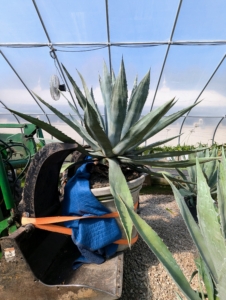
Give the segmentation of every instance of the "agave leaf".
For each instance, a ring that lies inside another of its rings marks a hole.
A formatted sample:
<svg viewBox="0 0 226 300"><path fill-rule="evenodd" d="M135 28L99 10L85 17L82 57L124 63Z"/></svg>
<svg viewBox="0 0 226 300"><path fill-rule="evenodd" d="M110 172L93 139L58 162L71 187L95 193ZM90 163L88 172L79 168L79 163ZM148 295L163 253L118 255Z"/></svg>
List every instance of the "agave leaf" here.
<svg viewBox="0 0 226 300"><path fill-rule="evenodd" d="M191 181L196 182L197 180L196 165L189 167L187 167L187 169L188 175ZM203 157L202 153L203 155L203 152L199 152L199 154L191 154L189 156L189 160L194 159L196 160L196 157L199 155L200 159L202 155Z"/></svg>
<svg viewBox="0 0 226 300"><path fill-rule="evenodd" d="M191 288L189 283L185 277L179 266L169 250L162 240L152 228L141 218L140 218L126 202L124 202L125 205L134 225L137 230L139 234L159 260L163 265L180 289L188 299L196 300L200 300L198 294Z"/></svg>
<svg viewBox="0 0 226 300"><path fill-rule="evenodd" d="M94 102L98 115L101 116L100 121L103 129L105 130L105 126L101 113L97 104L94 97L93 91L92 87L91 90L90 94Z"/></svg>
<svg viewBox="0 0 226 300"><path fill-rule="evenodd" d="M177 300L183 300L183 299L176 291Z"/></svg>
<svg viewBox="0 0 226 300"><path fill-rule="evenodd" d="M113 156L112 149L110 142L99 121L98 115L95 109L87 102L87 104L84 117L85 125L86 129L89 134L98 144L101 148L105 156L109 157Z"/></svg>
<svg viewBox="0 0 226 300"><path fill-rule="evenodd" d="M212 258L209 251L209 247L207 247L205 240L200 231L199 227L194 220L185 202L183 197L170 180L165 176L164 175L165 178L169 183L173 191L175 199L179 207L181 214L193 240L195 244L198 249L201 256L205 262L209 269L212 275L215 282L217 283L218 281L218 275L214 264L213 263Z"/></svg>
<svg viewBox="0 0 226 300"><path fill-rule="evenodd" d="M222 161L220 165L219 164L218 177L217 190L218 198L218 202L219 212L222 230L222 233L225 239L226 239L226 183L226 160L224 151L222 146Z"/></svg>
<svg viewBox="0 0 226 300"><path fill-rule="evenodd" d="M189 283L191 284L193 279L198 273L198 271L197 270L193 271L193 272L190 278Z"/></svg>
<svg viewBox="0 0 226 300"><path fill-rule="evenodd" d="M180 189L179 190L180 193L183 197L192 196L196 194L192 192L191 191L184 188L182 188Z"/></svg>
<svg viewBox="0 0 226 300"><path fill-rule="evenodd" d="M197 175L196 166L190 166L192 167L188 167L187 170L189 176L192 181L196 182L197 180ZM192 159L196 159L196 157L199 157L200 160L201 158L205 157L204 154L204 152L200 152L195 154L190 154L189 156L189 160ZM203 164L201 167L203 168Z"/></svg>
<svg viewBox="0 0 226 300"><path fill-rule="evenodd" d="M181 135L179 135L166 139L150 144L137 150L132 152L134 154L132 155L137 155L143 153L145 151L150 150L155 147L160 146L158 145L164 144L180 136Z"/></svg>
<svg viewBox="0 0 226 300"><path fill-rule="evenodd" d="M69 105L74 112L76 116L78 116L81 121L83 121L83 119L80 113L79 112L77 107L72 104L71 103L64 94L64 93L59 90L58 90L62 96L66 99Z"/></svg>
<svg viewBox="0 0 226 300"><path fill-rule="evenodd" d="M205 152L204 150L202 154L201 152L198 154L203 156L201 157L210 157L210 151L209 150L211 149L207 148ZM213 152L213 151L212 150L212 152Z"/></svg>
<svg viewBox="0 0 226 300"><path fill-rule="evenodd" d="M41 138L37 137L34 139L36 139L41 143L45 142L44 143L43 145L42 143L43 146L49 143L58 143L59 141L59 139L55 139L51 138L47 139L48 138Z"/></svg>
<svg viewBox="0 0 226 300"><path fill-rule="evenodd" d="M217 184L217 171L219 163L217 160L212 161L204 165L204 175L205 173L207 180L208 178L208 184L211 188L212 187ZM216 157L218 153L217 154L217 149L216 147L212 149L212 153L211 153L210 157Z"/></svg>
<svg viewBox="0 0 226 300"><path fill-rule="evenodd" d="M60 173L62 173L76 164L75 162L72 162L68 163L64 163L61 168L60 171Z"/></svg>
<svg viewBox="0 0 226 300"><path fill-rule="evenodd" d="M105 156L102 151L94 151L87 149L88 153L93 157L99 157L104 158Z"/></svg>
<svg viewBox="0 0 226 300"><path fill-rule="evenodd" d="M190 166L192 167L187 167L187 171L190 179L191 181L196 182L197 180L196 175L197 175L196 171L196 167L194 166Z"/></svg>
<svg viewBox="0 0 226 300"><path fill-rule="evenodd" d="M80 136L83 137L83 138L88 144L91 148L96 150L100 150L100 148L97 144L95 140L91 137L83 126L70 114L70 116L73 122L80 130Z"/></svg>
<svg viewBox="0 0 226 300"><path fill-rule="evenodd" d="M217 290L219 294L219 299L224 299L226 294L226 284L225 286L226 278L226 259L222 262L222 266L219 273L219 283L217 285Z"/></svg>
<svg viewBox="0 0 226 300"><path fill-rule="evenodd" d="M186 155L191 153L195 153L197 152L196 148L195 150L176 151L171 151L152 153L148 155L137 156L132 155L128 155L129 158L137 160L141 159L141 160L145 159L158 158L165 158L169 157L170 158L172 157Z"/></svg>
<svg viewBox="0 0 226 300"><path fill-rule="evenodd" d="M218 221L218 217L216 212L214 206L213 200L210 194L210 189L202 172L197 157L197 190L198 194L197 199L197 210L200 229L204 238L209 249L209 252L211 256L216 270L220 270L222 263L226 257L226 250L225 241L222 235L220 225Z"/></svg>
<svg viewBox="0 0 226 300"><path fill-rule="evenodd" d="M133 209L133 199L131 195L130 191L125 178L121 170L121 168L117 160L113 159L108 159L109 165L109 175L110 189L112 196L113 194L115 204L123 227L127 238L130 245L131 241L132 229L133 225L131 219L123 202L124 201L127 205Z"/></svg>
<svg viewBox="0 0 226 300"><path fill-rule="evenodd" d="M69 113L69 115L73 123L74 123L78 126L81 126L84 130L85 132L85 129L82 125L78 120L74 118L74 116ZM87 130L86 133L87 135Z"/></svg>
<svg viewBox="0 0 226 300"><path fill-rule="evenodd" d="M132 148L139 143L139 142L156 124L165 114L170 108L171 107L173 102L174 102L174 98L155 110L150 112L133 125L130 129L118 144L114 147L113 152L117 155L122 155L127 150Z"/></svg>
<svg viewBox="0 0 226 300"><path fill-rule="evenodd" d="M152 176L160 178L163 178L163 173L168 178L173 181L180 183L180 182L183 183L196 184L186 180L181 180L180 178L172 176L171 174L165 171L161 171L157 172L152 171L151 169L147 167L143 167L141 166L137 167L133 165L130 165L131 168L140 172L146 173Z"/></svg>
<svg viewBox="0 0 226 300"><path fill-rule="evenodd" d="M71 105L73 104L68 100L68 103L71 109L72 109L76 116L78 116L81 121L84 122L84 120L80 114L78 113L74 106L75 105Z"/></svg>
<svg viewBox="0 0 226 300"><path fill-rule="evenodd" d="M108 135L108 123L110 112L111 103L112 91L112 80L110 75L108 71L106 63L104 61L103 74L103 80L100 76L99 78L100 86L105 107L105 115L106 113L105 120L106 132Z"/></svg>
<svg viewBox="0 0 226 300"><path fill-rule="evenodd" d="M99 75L99 80L102 94L104 102L105 105L110 108L111 99L112 91L112 79L109 72L106 64L104 60L103 73L103 80Z"/></svg>
<svg viewBox="0 0 226 300"><path fill-rule="evenodd" d="M84 129L78 122L76 123L73 122L69 119L63 114L59 111L50 105L34 93L34 94L38 99L41 102L45 105L52 111L62 120L68 125L76 131L87 143L88 144L96 151L100 149L98 145L96 143L89 135Z"/></svg>
<svg viewBox="0 0 226 300"><path fill-rule="evenodd" d="M87 151L85 151L84 147L63 133L53 126L45 122L38 119L22 113L9 109L8 110L14 114L19 116L29 122L39 127L57 139L63 142L68 143L74 143L78 144L78 151L83 153L87 153Z"/></svg>
<svg viewBox="0 0 226 300"><path fill-rule="evenodd" d="M133 125L138 121L140 117L145 103L148 95L150 82L150 71L149 71L132 94L131 100L128 107L128 111L124 122L122 131L121 136L122 139L131 127Z"/></svg>
<svg viewBox="0 0 226 300"><path fill-rule="evenodd" d="M111 77L112 83L112 87L114 87L116 80L115 74L113 69L112 68Z"/></svg>
<svg viewBox="0 0 226 300"><path fill-rule="evenodd" d="M194 190L194 186L193 186L189 183L186 182L188 181L187 176L183 173L184 172L179 169L176 169L176 170L180 176L186 183L187 190L188 188L190 191ZM196 185L196 182L193 183ZM192 181L191 177L190 180L191 181Z"/></svg>
<svg viewBox="0 0 226 300"><path fill-rule="evenodd" d="M93 90L93 88L91 86L90 94L95 104L96 104L94 95Z"/></svg>
<svg viewBox="0 0 226 300"><path fill-rule="evenodd" d="M120 71L113 88L111 102L110 110L110 114L108 116L108 136L111 143L113 147L119 142L121 135L121 133L126 114L127 106L127 85L124 64L123 60L122 59L121 64Z"/></svg>
<svg viewBox="0 0 226 300"><path fill-rule="evenodd" d="M136 78L135 78L133 86L130 97L127 107L127 112L129 110L131 105L131 101L133 97L134 93L135 92L137 88L138 77L136 74Z"/></svg>
<svg viewBox="0 0 226 300"><path fill-rule="evenodd" d="M207 178L208 182L209 187L210 185L211 190L211 194L213 194L213 192L217 190L217 177L218 173L217 172L217 168L213 173L211 177L212 178ZM217 164L219 165L219 163L217 160Z"/></svg>
<svg viewBox="0 0 226 300"><path fill-rule="evenodd" d="M176 168L176 170L180 176L183 180L187 180L187 176L184 174L182 170Z"/></svg>
<svg viewBox="0 0 226 300"><path fill-rule="evenodd" d="M75 94L79 104L82 109L84 110L86 106L87 99L86 99L81 91L77 85L74 80L68 72L66 68L65 68L63 64L62 65L62 66L67 76L73 87L74 91Z"/></svg>
<svg viewBox="0 0 226 300"><path fill-rule="evenodd" d="M195 263L198 269L198 271L202 278L205 286L208 297L208 300L215 300L214 295L214 287L213 282L208 269L204 261L201 257L195 259Z"/></svg>
<svg viewBox="0 0 226 300"><path fill-rule="evenodd" d="M148 139L155 135L155 134L160 132L160 131L166 127L171 124L182 116L187 112L193 108L193 107L197 105L202 101L199 101L194 104L173 114L166 117L161 118L157 124L140 140L140 142L135 145L134 148L138 146ZM174 102L171 107L175 104Z"/></svg>
<svg viewBox="0 0 226 300"><path fill-rule="evenodd" d="M89 91L85 81L83 77L80 73L80 72L77 71L79 75L82 82L84 91L86 96L87 101L92 107L96 112L99 122L102 128L104 128L104 123L101 115L92 96Z"/></svg>
<svg viewBox="0 0 226 300"><path fill-rule="evenodd" d="M183 168L195 165L196 161L197 160L191 159L193 160L177 161L171 161L167 162L161 161L155 161L155 159L154 158L146 159L145 156L141 156L141 158L137 159L130 159L129 157L119 156L118 157L122 163L125 163L139 165L149 165L153 167L170 168ZM204 163L209 161L213 159L218 159L216 158L200 158L199 161L200 163Z"/></svg>

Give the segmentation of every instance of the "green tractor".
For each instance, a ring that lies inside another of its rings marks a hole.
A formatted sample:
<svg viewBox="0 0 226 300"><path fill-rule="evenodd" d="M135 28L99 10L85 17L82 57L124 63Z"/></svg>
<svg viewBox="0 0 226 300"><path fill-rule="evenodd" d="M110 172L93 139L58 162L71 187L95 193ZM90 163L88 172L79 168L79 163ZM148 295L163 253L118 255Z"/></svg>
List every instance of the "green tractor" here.
<svg viewBox="0 0 226 300"><path fill-rule="evenodd" d="M38 150L37 145L34 139L35 134L41 141L39 144L41 147L45 145L45 141L43 139L43 132L33 124L0 124L0 128L9 129L18 129L22 132L16 134L8 133L0 133L0 237L9 235L20 227L20 219L18 215L18 205L21 199L22 194L21 181L27 169L32 158ZM0 250L0 257L2 256L1 249Z"/></svg>

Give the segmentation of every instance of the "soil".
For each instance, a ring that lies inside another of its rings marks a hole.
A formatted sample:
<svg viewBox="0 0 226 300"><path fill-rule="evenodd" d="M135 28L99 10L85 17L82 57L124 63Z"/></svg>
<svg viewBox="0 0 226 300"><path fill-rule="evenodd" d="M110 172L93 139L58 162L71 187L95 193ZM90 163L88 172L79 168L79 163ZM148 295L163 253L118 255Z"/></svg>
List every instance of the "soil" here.
<svg viewBox="0 0 226 300"><path fill-rule="evenodd" d="M89 170L91 174L90 181L90 187L91 189L95 188L99 188L109 186L108 171L108 167L109 166L98 163L98 164L93 163L95 164L90 165L90 169ZM71 158L71 162L75 162L79 164L73 166L75 167L69 169L66 175L66 181L65 178L63 180L65 184L67 180L67 177L70 178L75 174L77 169L81 166L84 161L85 155L77 151L74 151ZM140 177L141 174L132 170L128 168L128 166L121 165L121 167L123 174L124 174L127 181L130 181L139 177ZM61 193L62 195L62 190Z"/></svg>
<svg viewBox="0 0 226 300"><path fill-rule="evenodd" d="M145 194L140 197L140 215L158 234L166 244L188 280L196 268L193 258L197 257L197 251L189 234L181 216L173 195L159 194ZM183 299L186 299L179 290L167 272L141 238L140 237L131 250L126 250L124 254L124 265L123 288L122 295L120 300L176 300L176 292L179 292ZM198 289L198 278L196 275L192 281L192 289Z"/></svg>
<svg viewBox="0 0 226 300"><path fill-rule="evenodd" d="M92 189L95 188L99 188L109 186L108 171L108 167L105 165L99 164L95 165L95 163L90 170L91 175L90 180L90 186ZM126 179L126 181L130 181L139 177L140 177L140 173L134 171L128 168L129 167L122 166L122 171Z"/></svg>

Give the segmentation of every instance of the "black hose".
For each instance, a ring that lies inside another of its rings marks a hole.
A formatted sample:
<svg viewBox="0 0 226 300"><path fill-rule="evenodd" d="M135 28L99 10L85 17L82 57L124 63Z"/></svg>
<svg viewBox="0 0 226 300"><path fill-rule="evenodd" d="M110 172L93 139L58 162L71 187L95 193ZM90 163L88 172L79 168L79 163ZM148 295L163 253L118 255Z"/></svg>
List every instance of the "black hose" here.
<svg viewBox="0 0 226 300"><path fill-rule="evenodd" d="M6 147L1 148L0 151L2 152L5 150L9 149L10 153L10 155L6 158L8 159L3 159L3 162L8 165L10 170L12 174L13 186L13 198L15 195L15 190L18 180L24 178L25 172L27 169L30 163L31 159L31 153L30 151L24 144L20 143L12 143L8 144L2 140L0 140L0 142ZM21 147L25 149L27 154L28 154L28 158L27 162L25 166L18 176L16 176L14 169L12 165L9 161L11 159L14 152L11 148L16 146L17 147Z"/></svg>

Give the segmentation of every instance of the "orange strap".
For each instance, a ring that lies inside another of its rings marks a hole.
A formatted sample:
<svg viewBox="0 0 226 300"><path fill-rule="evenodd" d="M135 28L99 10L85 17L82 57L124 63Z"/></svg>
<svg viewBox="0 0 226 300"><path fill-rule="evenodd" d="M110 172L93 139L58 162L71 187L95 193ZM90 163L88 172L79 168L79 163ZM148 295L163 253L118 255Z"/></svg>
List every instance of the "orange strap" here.
<svg viewBox="0 0 226 300"><path fill-rule="evenodd" d="M114 212L100 216L84 216L80 217L76 216L60 216L50 217L32 218L22 217L21 224L22 222L22 226L24 226L28 224L32 224L37 228L48 231L60 233L68 235L72 235L72 229L70 228L65 227L57 225L53 225L53 223L57 223L70 221L83 219L92 218L115 218L119 217L118 212ZM127 239L121 239L114 242L116 244L126 245L128 243ZM138 237L138 235L137 235L131 240L131 244L133 244L137 241ZM134 205L134 209L136 209L138 205L138 202Z"/></svg>

